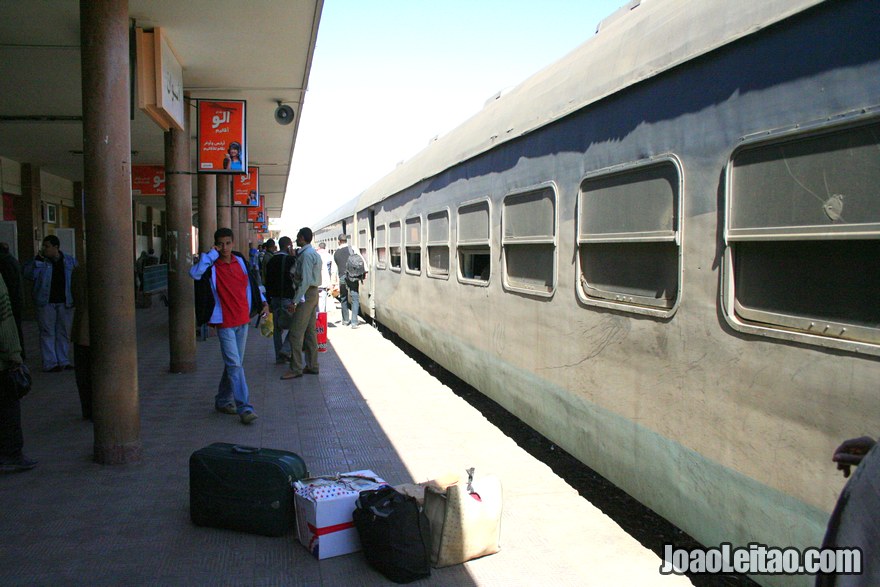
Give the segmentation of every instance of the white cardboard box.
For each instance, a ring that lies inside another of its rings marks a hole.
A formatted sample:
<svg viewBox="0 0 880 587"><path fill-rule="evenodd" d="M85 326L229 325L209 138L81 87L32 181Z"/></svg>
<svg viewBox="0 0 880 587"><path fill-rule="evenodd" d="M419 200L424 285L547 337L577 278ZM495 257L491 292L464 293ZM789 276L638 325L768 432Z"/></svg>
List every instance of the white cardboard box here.
<svg viewBox="0 0 880 587"><path fill-rule="evenodd" d="M337 475L332 477L304 479L295 483L295 504L298 540L304 546L319 560L358 551L361 547L358 535L353 523L352 515L358 495L361 491L379 488L387 483L370 470L361 470Z"/></svg>

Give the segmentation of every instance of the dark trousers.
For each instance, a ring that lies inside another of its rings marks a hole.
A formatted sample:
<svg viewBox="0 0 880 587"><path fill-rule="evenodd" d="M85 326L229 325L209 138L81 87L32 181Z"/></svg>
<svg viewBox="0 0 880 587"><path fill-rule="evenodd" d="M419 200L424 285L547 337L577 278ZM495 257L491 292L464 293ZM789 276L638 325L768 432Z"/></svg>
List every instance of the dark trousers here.
<svg viewBox="0 0 880 587"><path fill-rule="evenodd" d="M74 359L75 377L81 404L82 414L84 419L92 420L92 386L90 372L90 346L74 345Z"/></svg>
<svg viewBox="0 0 880 587"><path fill-rule="evenodd" d="M21 456L23 445L23 440L21 422L20 400L15 397L14 391L8 388L5 381L0 389L0 459L14 459Z"/></svg>

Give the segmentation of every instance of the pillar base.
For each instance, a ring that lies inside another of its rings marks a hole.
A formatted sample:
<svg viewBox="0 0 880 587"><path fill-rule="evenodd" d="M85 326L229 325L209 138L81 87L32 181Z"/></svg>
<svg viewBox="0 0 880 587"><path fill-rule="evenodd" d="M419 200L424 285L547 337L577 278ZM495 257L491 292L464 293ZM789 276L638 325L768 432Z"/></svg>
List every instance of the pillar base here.
<svg viewBox="0 0 880 587"><path fill-rule="evenodd" d="M172 373L191 373L196 371L196 362L177 362L175 363L171 363L169 370Z"/></svg>
<svg viewBox="0 0 880 587"><path fill-rule="evenodd" d="M126 444L109 446L104 446L94 445L94 461L99 464L106 465L116 465L137 462L141 461L142 451L141 443L139 441Z"/></svg>

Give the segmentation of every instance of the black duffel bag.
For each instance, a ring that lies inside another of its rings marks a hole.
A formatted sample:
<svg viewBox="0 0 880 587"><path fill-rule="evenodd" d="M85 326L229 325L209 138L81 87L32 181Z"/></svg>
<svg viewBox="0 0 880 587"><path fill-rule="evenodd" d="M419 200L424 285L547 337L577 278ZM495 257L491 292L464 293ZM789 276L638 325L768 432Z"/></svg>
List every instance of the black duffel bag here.
<svg viewBox="0 0 880 587"><path fill-rule="evenodd" d="M357 500L353 518L368 564L395 583L408 583L431 575L431 535L428 519L415 499L400 493L389 486L361 492Z"/></svg>

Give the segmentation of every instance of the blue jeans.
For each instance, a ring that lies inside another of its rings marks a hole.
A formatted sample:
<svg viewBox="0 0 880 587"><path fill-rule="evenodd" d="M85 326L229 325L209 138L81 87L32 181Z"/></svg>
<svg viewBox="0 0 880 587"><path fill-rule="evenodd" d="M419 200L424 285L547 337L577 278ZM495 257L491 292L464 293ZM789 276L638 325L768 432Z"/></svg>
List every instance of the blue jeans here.
<svg viewBox="0 0 880 587"><path fill-rule="evenodd" d="M342 324L344 325L349 323L349 312L348 289L345 280L341 280L339 285L340 293L339 299L340 301L342 320Z"/></svg>
<svg viewBox="0 0 880 587"><path fill-rule="evenodd" d="M44 306L35 308L40 331L40 340L43 369L48 370L58 366L65 366L70 364L69 359L70 333L74 308L68 308L64 303L50 303Z"/></svg>
<svg viewBox="0 0 880 587"><path fill-rule="evenodd" d="M348 282L347 285L348 292L351 302L351 317L350 324L358 324L359 308L359 283L355 283L355 288L352 287L352 282ZM343 307L343 324L348 323L347 316L347 312L344 305Z"/></svg>
<svg viewBox="0 0 880 587"><path fill-rule="evenodd" d="M282 312L287 315L286 307L292 302L287 298L276 298L272 297L270 304L270 308L273 313L273 320L275 325L273 333L273 338L276 360L283 353L289 356L291 355L290 333L289 328L287 335L283 337L283 329L278 327L279 321L279 316Z"/></svg>
<svg viewBox="0 0 880 587"><path fill-rule="evenodd" d="M247 339L249 322L240 326L229 328L218 328L217 331L225 367L215 399L215 406L220 408L234 403L238 414L253 411L253 407L249 403L249 392L245 377L243 363Z"/></svg>

